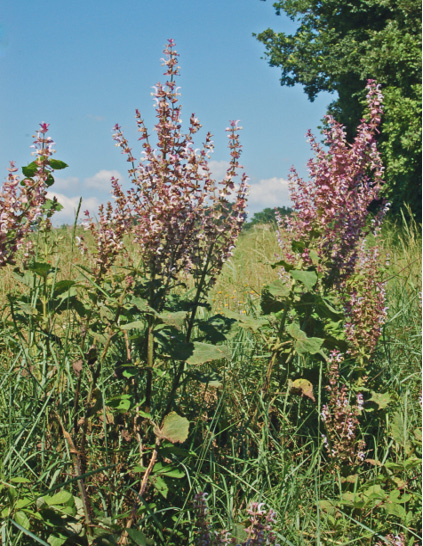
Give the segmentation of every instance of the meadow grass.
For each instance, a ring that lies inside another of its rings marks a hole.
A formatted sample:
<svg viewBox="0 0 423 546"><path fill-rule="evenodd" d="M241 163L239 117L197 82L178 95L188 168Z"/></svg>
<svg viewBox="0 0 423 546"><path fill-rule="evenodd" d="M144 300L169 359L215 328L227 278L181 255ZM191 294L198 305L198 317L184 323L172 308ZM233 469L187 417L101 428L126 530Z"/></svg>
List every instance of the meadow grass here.
<svg viewBox="0 0 423 546"><path fill-rule="evenodd" d="M366 397L371 404L361 423L369 448L364 466L340 469L326 458L321 439L320 421L323 368L314 376L316 402L290 393L285 384L274 383L271 399L263 397L260 390L270 350L259 336L241 327L227 337L232 357L223 365L207 364L189 373L207 373L214 381L188 383L178 394L177 404L192 423L189 439L180 449L179 456L169 455L181 471L165 496L156 493L142 509L143 530L157 544L193 544L192 496L197 491L207 491L211 525L218 529L229 529L241 542L245 537L245 509L251 501L264 502L278 515L275 529L280 545L358 545L386 543L386 534L404 534L407 546L419 542L420 471L417 460L421 457L421 291L421 232L416 225L386 226L383 239L383 254L389 256L387 293L389 314L373 363ZM37 498L65 488L80 497L72 450L64 440L63 424L55 416L63 414L66 428L77 418L72 409L79 378L72 369L82 350L74 344L80 327L71 315L57 323L55 332L61 332L61 342L48 353L42 343L31 344L31 319L27 320L28 329L19 337L13 329L13 317L7 313L3 328L0 386L0 429L3 518L13 506L14 519L1 525L2 546L42 544L42 522L36 522L28 535L29 519L25 506L32 506ZM121 472L125 463L118 455L126 445L120 416L112 416L106 403L121 389L116 379L116 361L122 358L125 346L116 342L107 365L102 369L91 413L99 418L89 422L88 437L101 440L90 451L90 460L97 462L86 481L91 492L97 491L95 512L104 525L116 515L129 512L128 497L138 482L136 473L128 483ZM210 308L203 311L206 316L224 315L226 309L250 316L259 316L262 286L277 278L277 270L270 267L279 251L275 232L269 226L259 226L241 235L232 258L228 261L210 294ZM58 260L60 271L58 279L78 279L82 273L75 265L92 266L72 245L72 230L60 228L53 233L58 248L51 260ZM0 299L6 305L8 293L30 290L17 283L11 266L1 272ZM57 533L58 541L49 545L72 544ZM136 461L136 447L124 457ZM155 387L165 389L158 378ZM55 527L53 516L46 524ZM80 503L74 510L83 514ZM108 544L105 537L96 544ZM384 395L378 399L371 391Z"/></svg>

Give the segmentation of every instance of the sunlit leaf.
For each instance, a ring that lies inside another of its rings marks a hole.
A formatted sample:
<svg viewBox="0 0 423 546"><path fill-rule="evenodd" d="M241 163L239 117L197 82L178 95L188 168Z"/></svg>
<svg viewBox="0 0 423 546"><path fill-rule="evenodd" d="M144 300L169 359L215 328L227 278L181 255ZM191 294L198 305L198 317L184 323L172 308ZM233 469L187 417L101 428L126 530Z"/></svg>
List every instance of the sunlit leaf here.
<svg viewBox="0 0 423 546"><path fill-rule="evenodd" d="M290 392L296 394L300 394L309 398L314 402L316 402L313 392L313 386L311 382L306 379L300 378L289 382L289 386Z"/></svg>
<svg viewBox="0 0 423 546"><path fill-rule="evenodd" d="M290 274L292 278L300 282L310 290L313 288L317 281L317 275L314 271L292 270Z"/></svg>
<svg viewBox="0 0 423 546"><path fill-rule="evenodd" d="M306 333L295 323L290 323L286 328L287 333L295 340L294 345L296 350L298 354L315 354L319 352L324 340L320 338L314 337L307 337Z"/></svg>
<svg viewBox="0 0 423 546"><path fill-rule="evenodd" d="M162 439L166 439L173 443L182 443L187 439L189 430L189 421L184 417L179 416L176 412L172 412L164 417L162 428L155 427L154 432L158 438Z"/></svg>
<svg viewBox="0 0 423 546"><path fill-rule="evenodd" d="M68 167L68 163L67 165L65 162L55 159L50 159L49 161L49 165L55 170L60 170Z"/></svg>

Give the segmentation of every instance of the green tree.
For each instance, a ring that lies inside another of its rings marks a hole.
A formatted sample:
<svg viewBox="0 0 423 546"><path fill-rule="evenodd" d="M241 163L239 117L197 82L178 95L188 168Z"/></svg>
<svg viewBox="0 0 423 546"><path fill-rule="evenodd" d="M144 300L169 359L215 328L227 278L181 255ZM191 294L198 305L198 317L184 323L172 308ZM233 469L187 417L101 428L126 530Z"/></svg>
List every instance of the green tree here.
<svg viewBox="0 0 423 546"><path fill-rule="evenodd" d="M381 84L385 96L383 124L381 129L380 146L386 170L384 195L392 204L392 212L396 213L407 202L417 219L421 216L421 1L412 0L279 0L274 5L278 16L283 12L299 25L295 34L277 33L269 28L255 37L265 45L265 54L270 65L281 68L281 85L301 84L312 102L320 91L337 92L337 98L329 107L329 112L346 126L349 138L354 136L353 132L364 110L364 90L367 79L374 79Z"/></svg>
<svg viewBox="0 0 423 546"><path fill-rule="evenodd" d="M283 206L284 207L270 208L266 208L259 212L254 213L254 214L250 221L246 222L244 225L244 230L248 230L256 225L261 224L270 224L276 226L277 222L276 213L276 209L281 217L288 215L292 212L291 208Z"/></svg>

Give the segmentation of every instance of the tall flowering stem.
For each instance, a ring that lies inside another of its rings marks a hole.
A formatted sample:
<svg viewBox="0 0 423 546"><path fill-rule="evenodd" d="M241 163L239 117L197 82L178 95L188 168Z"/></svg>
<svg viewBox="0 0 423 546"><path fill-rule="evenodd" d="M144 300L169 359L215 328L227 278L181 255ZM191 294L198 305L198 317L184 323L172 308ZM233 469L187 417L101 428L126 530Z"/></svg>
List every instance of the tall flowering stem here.
<svg viewBox="0 0 423 546"><path fill-rule="evenodd" d="M335 461L337 465L345 463L349 464L362 462L365 456L363 451L365 444L363 440L357 440L357 434L359 422L358 418L363 408L363 395L360 393L357 394L355 403L351 402L349 394L346 386L340 384L340 378L339 367L342 363L344 359L341 353L335 350L330 354L329 381L327 388L329 395L328 402L322 408L321 417L326 429L326 433L323 437L323 442L329 458Z"/></svg>
<svg viewBox="0 0 423 546"><path fill-rule="evenodd" d="M316 156L309 161L310 180L306 182L293 169L290 176L291 196L294 206L294 212L291 216L278 219L279 230L278 238L285 262L280 277L292 283L287 272L291 269L315 270L320 280L315 288L325 296L335 296L343 307L345 319L345 334L349 344L348 355L359 359L362 363L372 355L381 334L381 327L386 317L385 286L377 243L383 218L389 205L382 205L375 217L371 217L371 204L379 201L384 169L382 165L376 141L381 121L383 96L379 85L369 79L367 87L367 114L358 127L356 136L351 144L347 141L345 129L331 116L326 116L326 149L319 145L309 132L310 143ZM367 239L370 234L375 238L375 245L368 247Z"/></svg>
<svg viewBox="0 0 423 546"><path fill-rule="evenodd" d="M54 142L47 134L49 124L41 123L32 146L36 160L23 170L29 174L22 181L18 174L18 170L13 162L10 163L9 174L0 191L0 267L4 266L9 263L14 263L14 256L23 245L25 249L25 257L28 258L31 247L31 241L27 239L36 222L40 220L43 212L42 208L47 199L47 191L52 182L52 175L53 169L50 165L50 158L54 152L53 148Z"/></svg>
<svg viewBox="0 0 423 546"><path fill-rule="evenodd" d="M232 121L227 129L230 160L224 179L218 182L212 176L209 160L214 147L211 134L207 133L204 143L197 150L194 146L194 137L202 126L194 114L190 116L187 133L182 131L181 107L176 79L179 74L178 57L173 40L169 40L164 50L165 83L156 83L152 92L156 113L155 144L138 110L136 112L136 120L142 149L141 158L137 160L120 126L115 124L113 135L116 146L120 148L130 166L128 170L132 187L125 193L115 179L112 190L115 203L101 210L97 224L88 217L85 225L93 232L97 245L97 279L105 274L124 250L124 236L128 235L141 257L143 276L141 283L145 292L141 294L155 312L161 312L166 306L167 298L171 290L187 274L194 282L194 296L186 326L186 341L190 340L198 307L203 303L208 289L213 284L225 261L231 254L245 218L247 178L239 162L242 147L239 141L239 121ZM147 316L146 365L147 371L146 406L149 407L151 396L152 372L154 365L154 339L155 315L151 313ZM175 373L170 399L178 386L184 367L182 362Z"/></svg>
<svg viewBox="0 0 423 546"><path fill-rule="evenodd" d="M378 85L373 80L369 80L367 87L368 114L358 127L356 136L352 144L347 142L345 129L331 116L325 116L327 128L324 132L328 149L322 148L309 131L308 135L315 157L308 162L310 181L303 181L293 168L290 176L291 190L291 197L294 204L294 214L290 217L278 220L280 228L287 229L288 234L281 235L281 241L287 261L296 265L311 265L310 250L317 252L319 259L319 267L324 274L326 283L340 285L354 270L362 240L370 232L367 223L370 204L379 198L384 170L377 147L376 139L381 121L383 96ZM300 255L293 253L291 243L300 240L304 243L304 249Z"/></svg>
<svg viewBox="0 0 423 546"><path fill-rule="evenodd" d="M140 113L136 110L136 120L142 146L142 156L138 163L119 125L115 126L113 137L130 164L129 174L133 187L124 195L116 180L113 186L113 195L119 204L105 220L103 231L119 230L112 245L119 247L123 233L131 234L142 256L145 269L152 278L161 278L166 282L176 278L180 272L185 271L195 274L207 264L207 275L212 278L216 277L225 261L230 255L245 218L247 178L243 173L239 184L235 186L236 179L242 167L239 163L241 149L238 132L240 128L234 120L227 129L231 159L225 178L219 184L213 179L208 162L213 148L212 136L209 132L201 149L194 149L193 137L202 127L193 113L190 118L189 127L187 134L182 133L181 107L178 101L179 92L174 79L179 75L178 54L174 49L174 40L169 40L162 59L167 79L165 83L156 83L153 94L157 121L155 128L158 146L154 149L148 132ZM99 251L99 261L104 261L105 267L109 266L112 256L120 254L110 249L100 250L104 245L100 231L96 234ZM89 226L95 232L94 225Z"/></svg>

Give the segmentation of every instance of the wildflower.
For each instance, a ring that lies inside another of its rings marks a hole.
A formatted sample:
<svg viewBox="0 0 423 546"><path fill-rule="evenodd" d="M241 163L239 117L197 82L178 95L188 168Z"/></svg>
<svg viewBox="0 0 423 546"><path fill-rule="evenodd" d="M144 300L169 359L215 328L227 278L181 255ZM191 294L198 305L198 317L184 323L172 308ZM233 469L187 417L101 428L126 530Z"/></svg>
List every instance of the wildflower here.
<svg viewBox="0 0 423 546"><path fill-rule="evenodd" d="M36 169L33 176L22 179L16 174L18 170L13 162L10 162L9 174L0 191L0 267L10 263L14 263L14 256L21 247L24 251L24 259L28 259L32 249L31 241L24 242L25 237L29 234L34 225L41 218L42 208L47 198L47 189L50 184L52 169L49 164L49 158L54 152L52 147L54 143L52 139L46 136L49 124L42 122L33 142Z"/></svg>
<svg viewBox="0 0 423 546"><path fill-rule="evenodd" d="M325 151L309 131L308 135L315 157L308 164L311 181L307 182L300 178L294 169L291 170L290 181L291 198L294 204L294 213L286 218L276 214L279 227L279 242L286 255L287 261L297 265L308 265L312 263L308 253L313 249L319 255L319 267L325 275L326 282L338 286L351 274L357 261L361 242L367 233L366 222L369 215L368 208L372 201L378 199L382 182L383 168L376 144L376 137L381 120L383 97L378 86L373 80L369 80L367 85L368 119L363 119L357 130L357 135L351 145L347 142L344 128L332 116L326 116L327 129L324 131L329 149ZM291 242L301 240L306 247L300 255L292 252ZM286 228L287 232L282 234L282 228Z"/></svg>
<svg viewBox="0 0 423 546"><path fill-rule="evenodd" d="M339 351L333 350L330 355L329 384L326 388L329 393L329 398L327 404L322 405L321 418L326 429L326 434L322 434L323 444L327 453L330 458L335 460L339 463L356 463L360 464L365 458L364 450L365 444L363 440L356 441L357 430L359 423L358 417L363 409L364 402L362 393L358 393L356 399L356 404L351 404L346 386L339 384L339 366L343 361L343 356Z"/></svg>
<svg viewBox="0 0 423 546"><path fill-rule="evenodd" d="M133 234L133 242L139 247L147 273L156 278L173 279L182 271L193 272L205 269L212 283L225 261L231 254L245 217L247 178L244 173L236 190L235 181L242 167L239 163L241 148L239 141L237 122L233 122L227 130L231 160L225 178L219 184L212 178L207 159L213 150L211 134L207 134L202 149L194 150L193 136L201 129L201 124L194 114L190 117L189 130L185 135L181 131L181 111L175 79L179 74L177 63L178 54L174 49L174 42L170 39L164 51L165 56L162 60L167 78L165 83L157 83L153 89L157 122L154 129L157 137L157 148L153 149L148 132L140 113L136 110L136 121L143 149L141 159L137 165L131 149L119 125L115 125L113 139L131 165L129 172L133 187L124 195L117 181L113 186L113 194L117 202L117 207L104 216L97 233L94 223L90 222L90 229L96 234L99 266L106 269L119 254L122 236L126 233ZM102 234L107 229L115 232L115 240L106 242Z"/></svg>

